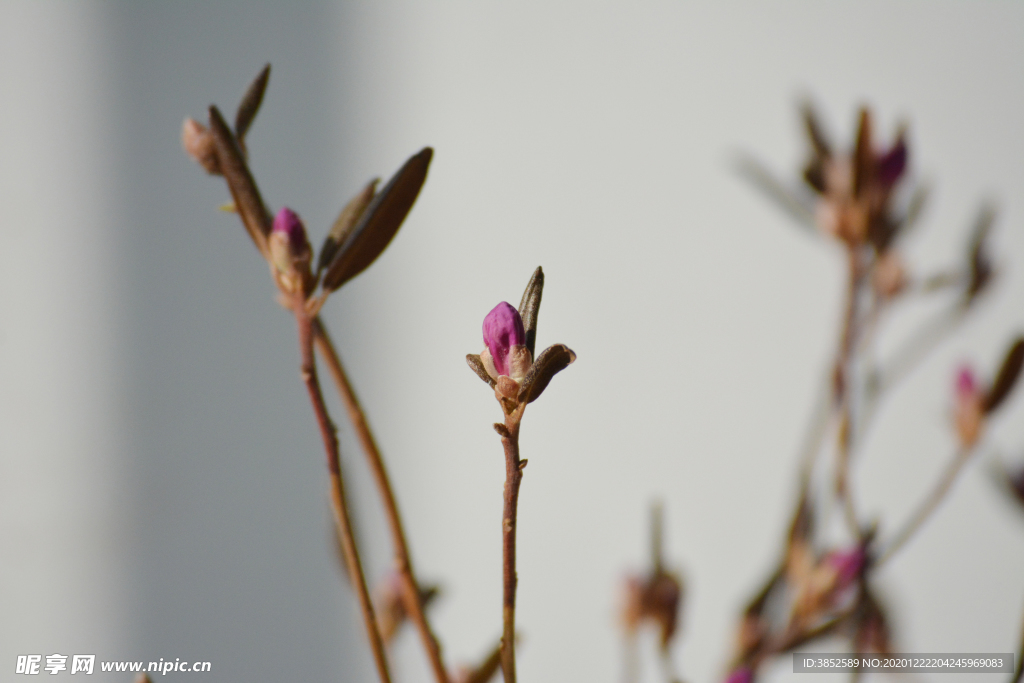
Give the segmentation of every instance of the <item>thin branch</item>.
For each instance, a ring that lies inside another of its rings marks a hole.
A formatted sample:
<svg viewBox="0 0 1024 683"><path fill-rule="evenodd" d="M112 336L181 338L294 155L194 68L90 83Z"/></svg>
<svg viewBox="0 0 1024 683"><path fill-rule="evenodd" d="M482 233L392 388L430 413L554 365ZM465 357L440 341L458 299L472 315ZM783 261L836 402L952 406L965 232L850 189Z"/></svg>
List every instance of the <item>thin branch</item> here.
<svg viewBox="0 0 1024 683"><path fill-rule="evenodd" d="M506 416L504 433L501 437L506 463L506 479L504 487L504 501L502 527L503 537L503 631L501 653L501 663L505 683L516 683L515 664L515 599L517 582L516 569L516 535L518 495L525 461L520 461L518 440L521 415L526 404L521 404L518 408Z"/></svg>
<svg viewBox="0 0 1024 683"><path fill-rule="evenodd" d="M858 335L857 313L861 287L864 279L864 269L857 245L850 245L848 249L849 275L846 306L839 350L835 365L835 403L840 406L840 414L835 482L836 494L840 501L847 526L854 537L860 540L861 532L850 484L850 467L851 443L853 434L852 413L853 394L851 384L852 366Z"/></svg>
<svg viewBox="0 0 1024 683"><path fill-rule="evenodd" d="M384 462L362 409L328 333L318 316L311 321L314 340L330 372L345 406L350 420L362 446L382 500L394 548L396 569L402 579L403 599L407 612L420 635L435 677L438 683L447 683L449 679L442 657L440 645L431 628L425 612L419 587L414 572L402 521Z"/></svg>
<svg viewBox="0 0 1024 683"><path fill-rule="evenodd" d="M903 527L894 537L875 564L875 570L887 561L901 549L913 536L931 515L946 496L957 478L963 467L968 461L973 451L969 448L961 447L954 455L931 493L923 500L914 513Z"/></svg>
<svg viewBox="0 0 1024 683"><path fill-rule="evenodd" d="M299 295L292 309L297 319L301 356L301 370L319 426L326 453L332 488L332 500L340 541L345 557L351 582L359 601L365 626L381 682L390 683L390 676L383 643L359 556L348 511L343 480L340 468L340 455L335 427L329 417L317 375L313 348L314 334L314 319L306 313L303 299Z"/></svg>

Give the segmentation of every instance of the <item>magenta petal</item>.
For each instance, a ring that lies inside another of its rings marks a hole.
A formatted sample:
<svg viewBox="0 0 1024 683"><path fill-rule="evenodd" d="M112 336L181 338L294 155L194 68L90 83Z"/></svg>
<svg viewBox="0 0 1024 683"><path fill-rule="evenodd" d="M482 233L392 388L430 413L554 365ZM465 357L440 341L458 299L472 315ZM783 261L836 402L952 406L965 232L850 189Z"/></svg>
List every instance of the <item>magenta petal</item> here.
<svg viewBox="0 0 1024 683"><path fill-rule="evenodd" d="M859 547L852 550L831 553L828 557L828 561L836 570L838 574L838 583L840 588L848 586L858 577L864 566L865 562L865 554L863 548Z"/></svg>
<svg viewBox="0 0 1024 683"><path fill-rule="evenodd" d="M977 394L977 382L971 367L964 366L958 371L955 385L957 397L964 398Z"/></svg>
<svg viewBox="0 0 1024 683"><path fill-rule="evenodd" d="M509 370L508 365L508 357L510 349L514 346L525 344L525 333L523 323L520 315L516 309L506 302L501 302L486 315L483 325L483 336L484 342L490 352L496 369L499 375L507 375Z"/></svg>
<svg viewBox="0 0 1024 683"><path fill-rule="evenodd" d="M880 157L877 162L877 175L879 182L886 186L891 186L900 178L905 170L907 162L907 148L905 143L901 136L891 149Z"/></svg>
<svg viewBox="0 0 1024 683"><path fill-rule="evenodd" d="M282 233L287 235L293 253L298 253L304 250L307 244L306 232L302 222L298 215L287 207L282 207L273 220L272 231L276 233Z"/></svg>

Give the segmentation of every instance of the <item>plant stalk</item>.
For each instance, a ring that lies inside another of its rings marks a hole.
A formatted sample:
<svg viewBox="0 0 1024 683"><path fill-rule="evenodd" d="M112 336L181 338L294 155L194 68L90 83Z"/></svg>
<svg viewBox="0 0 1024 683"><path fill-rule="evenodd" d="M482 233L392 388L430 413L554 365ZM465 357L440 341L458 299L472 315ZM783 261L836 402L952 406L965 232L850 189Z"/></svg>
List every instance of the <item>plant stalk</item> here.
<svg viewBox="0 0 1024 683"><path fill-rule="evenodd" d="M414 572L402 521L384 462L360 404L330 337L318 316L312 319L314 340L331 374L363 450L381 497L394 548L396 568L402 580L403 600L407 613L419 633L437 683L448 683L449 679L443 660L439 642L434 634L426 616L418 583Z"/></svg>
<svg viewBox="0 0 1024 683"><path fill-rule="evenodd" d="M390 676L385 651L358 552L348 511L344 486L340 466L340 458L336 429L329 417L317 375L313 348L315 319L306 312L304 299L297 297L292 309L297 320L301 357L301 374L308 391L324 444L331 481L332 499L338 534L352 584L359 601L365 627L381 683L390 683Z"/></svg>
<svg viewBox="0 0 1024 683"><path fill-rule="evenodd" d="M503 631L501 651L501 663L505 683L516 683L515 662L515 599L517 583L516 566L516 534L518 498L524 462L520 460L518 437L523 405L506 416L505 423L506 432L501 438L506 464L506 480L504 486L504 502L502 526L503 550Z"/></svg>

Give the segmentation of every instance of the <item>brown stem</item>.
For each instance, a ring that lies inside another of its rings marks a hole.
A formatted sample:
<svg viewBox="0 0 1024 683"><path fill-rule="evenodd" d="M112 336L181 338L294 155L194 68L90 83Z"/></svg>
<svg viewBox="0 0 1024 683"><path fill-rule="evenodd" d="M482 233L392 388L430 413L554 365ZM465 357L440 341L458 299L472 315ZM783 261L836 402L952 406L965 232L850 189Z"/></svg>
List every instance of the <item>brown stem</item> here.
<svg viewBox="0 0 1024 683"><path fill-rule="evenodd" d="M340 457L336 431L328 414L317 375L313 348L314 332L314 318L307 314L302 297L298 297L293 307L298 325L301 359L301 373L309 394L318 423L326 452L328 469L331 477L332 499L338 533L352 584L359 601L365 626L381 682L390 683L390 677L384 648L358 552L347 507L345 492L340 466Z"/></svg>
<svg viewBox="0 0 1024 683"><path fill-rule="evenodd" d="M348 416L359 439L382 500L394 548L396 568L402 581L403 602L412 622L418 630L436 679L440 683L448 683L449 677L442 658L440 645L433 632L426 616L418 583L415 577L402 521L384 462L359 402L344 370L342 363L322 322L318 317L314 317L311 324L315 342L330 372L345 406Z"/></svg>
<svg viewBox="0 0 1024 683"><path fill-rule="evenodd" d="M915 512L900 531L898 532L875 564L876 569L886 562L908 542L935 510L948 493L960 472L969 459L972 452L971 448L961 447L948 464L936 486L931 492L921 503Z"/></svg>
<svg viewBox="0 0 1024 683"><path fill-rule="evenodd" d="M836 404L841 407L838 435L838 446L835 482L836 493L840 500L847 525L854 538L860 539L861 532L850 486L850 459L853 431L851 377L852 363L857 337L857 305L864 274L862 260L858 246L851 244L848 248L849 270L849 280L845 313L840 346L835 365L835 375L834 396Z"/></svg>
<svg viewBox="0 0 1024 683"><path fill-rule="evenodd" d="M505 434L501 437L506 463L506 479L504 487L504 502L502 528L503 534L503 630L501 654L501 662L505 683L516 683L514 646L515 642L515 598L517 581L516 570L516 533L518 496L522 475L522 465L526 463L520 460L518 438L523 405L507 416L505 422Z"/></svg>

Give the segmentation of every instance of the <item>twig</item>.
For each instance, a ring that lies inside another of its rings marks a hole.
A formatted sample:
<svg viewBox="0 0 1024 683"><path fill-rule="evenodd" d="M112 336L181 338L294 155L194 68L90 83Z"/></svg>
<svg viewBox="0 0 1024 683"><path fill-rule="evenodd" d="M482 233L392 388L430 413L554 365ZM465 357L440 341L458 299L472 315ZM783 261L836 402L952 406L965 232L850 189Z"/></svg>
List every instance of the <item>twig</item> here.
<svg viewBox="0 0 1024 683"><path fill-rule="evenodd" d="M856 245L849 245L848 249L849 273L846 308L840 345L835 365L835 401L840 407L840 414L835 482L836 493L841 503L846 523L854 538L860 539L861 533L850 484L850 466L851 442L853 434L852 415L853 398L851 388L852 362L858 333L857 318L858 301L864 274L861 258Z"/></svg>
<svg viewBox="0 0 1024 683"><path fill-rule="evenodd" d="M501 651L501 663L505 683L516 683L515 664L515 599L517 582L516 567L516 540L517 506L523 466L526 462L520 460L518 443L520 420L526 404L522 404L506 416L504 432L501 437L506 463L506 479L504 487L504 502L502 526L503 536L503 631Z"/></svg>
<svg viewBox="0 0 1024 683"><path fill-rule="evenodd" d="M433 633L423 607L422 598L413 568L401 518L385 465L362 409L328 333L318 316L311 321L314 340L324 359L345 405L350 420L362 446L382 500L394 548L396 568L402 578L403 600L407 612L420 635L436 679L440 683L447 683L449 679L443 661L439 642Z"/></svg>
<svg viewBox="0 0 1024 683"><path fill-rule="evenodd" d="M895 536L875 564L875 570L887 561L904 546L930 516L947 494L963 467L970 458L972 452L971 448L961 447L950 461L934 489L922 502L904 526Z"/></svg>
<svg viewBox="0 0 1024 683"><path fill-rule="evenodd" d="M332 499L337 526L351 582L359 600L365 626L381 682L390 683L390 676L383 643L354 538L352 526L347 507L345 491L340 468L340 458L336 430L328 414L317 375L313 348L314 336L314 319L305 311L305 301L298 295L292 309L297 320L301 355L301 370L319 426L326 453L332 488Z"/></svg>

